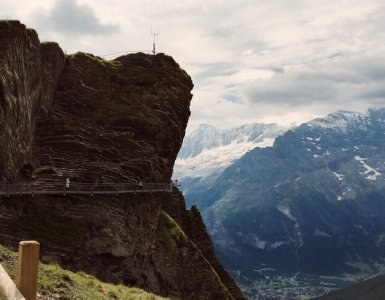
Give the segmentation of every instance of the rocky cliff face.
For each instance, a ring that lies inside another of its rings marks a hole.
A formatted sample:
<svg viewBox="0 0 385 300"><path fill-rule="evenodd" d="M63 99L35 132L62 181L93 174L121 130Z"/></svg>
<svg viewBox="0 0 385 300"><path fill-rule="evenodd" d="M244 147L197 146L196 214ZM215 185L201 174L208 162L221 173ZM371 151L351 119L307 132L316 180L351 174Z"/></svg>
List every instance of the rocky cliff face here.
<svg viewBox="0 0 385 300"><path fill-rule="evenodd" d="M64 65L64 56L62 50L55 43L40 44L36 32L17 23L9 22L0 22L0 107L0 169L2 178L14 178L19 170L31 160L33 136L38 111L42 108L46 109L50 106L59 75Z"/></svg>
<svg viewBox="0 0 385 300"><path fill-rule="evenodd" d="M181 145L190 112L192 81L173 59L163 54L154 55L134 54L107 61L91 55L81 53L65 56L56 43L41 44L35 32L16 21L1 21L0 27L0 176L3 182L29 181L36 185L48 182L63 183L68 176L74 182L104 183L109 182L166 182L170 180L175 159ZM36 239L42 243L42 260L55 261L69 268L89 272L106 281L141 287L158 294L183 299L242 299L243 295L230 276L217 261L212 244L197 210L187 211L180 193L176 190L169 194L164 193L93 196L50 196L42 195L2 198L0 202L0 243L15 246L20 239Z"/></svg>

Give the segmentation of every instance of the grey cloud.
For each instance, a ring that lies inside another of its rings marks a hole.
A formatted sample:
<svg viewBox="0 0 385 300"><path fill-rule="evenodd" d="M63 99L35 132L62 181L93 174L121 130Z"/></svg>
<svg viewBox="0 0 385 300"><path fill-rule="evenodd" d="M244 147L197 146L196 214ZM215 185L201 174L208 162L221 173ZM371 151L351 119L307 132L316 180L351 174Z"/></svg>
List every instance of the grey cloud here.
<svg viewBox="0 0 385 300"><path fill-rule="evenodd" d="M332 97L333 95L332 86L330 86L328 82L324 80L319 80L317 83L312 80L304 80L299 77L301 76L293 76L277 75L272 79L265 81L256 83L251 87L246 90L246 95L250 102L260 104L266 104L291 106L295 106L307 104L310 102L316 102L323 101Z"/></svg>
<svg viewBox="0 0 385 300"><path fill-rule="evenodd" d="M118 25L112 24L102 24L95 14L95 13L91 6L85 5L80 5L74 0L57 0L51 10L49 11L48 15L42 14L37 15L38 22L50 28L60 33L80 35L87 34L109 34L118 33L120 30Z"/></svg>
<svg viewBox="0 0 385 300"><path fill-rule="evenodd" d="M233 63L229 63L224 63L203 64L197 64L196 66L205 70L199 73L198 73L194 76L194 80L198 80L209 77L226 76L230 76L236 73L237 72L236 67Z"/></svg>
<svg viewBox="0 0 385 300"><path fill-rule="evenodd" d="M346 52L337 52L335 53L334 53L328 56L327 58L330 59L343 57L349 54Z"/></svg>
<svg viewBox="0 0 385 300"><path fill-rule="evenodd" d="M377 81L380 80L385 79L385 62L382 60L385 58L381 57L383 58L377 58L376 60L359 62L354 66L357 70L357 72L360 72L364 77L365 75L368 79Z"/></svg>
<svg viewBox="0 0 385 300"><path fill-rule="evenodd" d="M275 72L276 73L283 74L285 72L284 68L275 66L274 66L270 68L272 69L271 70Z"/></svg>
<svg viewBox="0 0 385 300"><path fill-rule="evenodd" d="M365 104L367 106L376 105L380 102L385 103L385 68L384 57L373 56L357 59L351 59L336 62L326 61L319 65L309 65L300 70L277 74L270 79L257 81L245 87L245 94L250 104L259 104L289 107L296 108L312 105L318 105L322 103L331 107L341 107L347 103L354 102Z"/></svg>
<svg viewBox="0 0 385 300"><path fill-rule="evenodd" d="M360 92L359 96L360 98L365 99L371 99L370 101L374 103L375 104L380 101L384 106L385 104L385 82L378 82L374 84L371 84Z"/></svg>

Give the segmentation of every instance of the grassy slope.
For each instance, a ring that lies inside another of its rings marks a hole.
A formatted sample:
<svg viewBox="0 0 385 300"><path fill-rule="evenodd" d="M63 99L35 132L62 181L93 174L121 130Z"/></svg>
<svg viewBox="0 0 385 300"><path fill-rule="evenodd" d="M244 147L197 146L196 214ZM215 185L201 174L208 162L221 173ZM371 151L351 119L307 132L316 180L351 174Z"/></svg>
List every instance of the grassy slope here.
<svg viewBox="0 0 385 300"><path fill-rule="evenodd" d="M91 276L81 272L77 273L62 269L60 266L53 264L48 265L40 263L39 269L38 292L38 299L76 299L80 300L91 299L109 299L142 300L160 300L164 298L151 294L137 288L131 288L121 285L114 285L101 282ZM15 279L16 273L17 254L0 245L0 262L12 279Z"/></svg>
<svg viewBox="0 0 385 300"><path fill-rule="evenodd" d="M158 240L163 241L167 250L173 253L177 253L178 245L183 244L183 245L188 243L188 239L183 231L179 226L167 213L162 210L159 216L158 227L156 232Z"/></svg>

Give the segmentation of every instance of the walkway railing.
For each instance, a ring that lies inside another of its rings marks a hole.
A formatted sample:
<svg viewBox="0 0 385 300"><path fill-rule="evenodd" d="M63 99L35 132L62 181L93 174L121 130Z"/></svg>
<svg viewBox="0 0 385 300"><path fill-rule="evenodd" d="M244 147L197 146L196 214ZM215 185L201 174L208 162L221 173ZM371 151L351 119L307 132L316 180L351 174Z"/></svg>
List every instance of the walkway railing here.
<svg viewBox="0 0 385 300"><path fill-rule="evenodd" d="M45 183L22 183L0 184L0 196L21 195L36 195L43 194L50 195L83 194L93 195L96 194L117 194L140 193L165 192L172 192L174 184L166 183L122 183L103 183L99 184L77 183L70 183L67 187L65 182L61 183L52 183L49 182Z"/></svg>

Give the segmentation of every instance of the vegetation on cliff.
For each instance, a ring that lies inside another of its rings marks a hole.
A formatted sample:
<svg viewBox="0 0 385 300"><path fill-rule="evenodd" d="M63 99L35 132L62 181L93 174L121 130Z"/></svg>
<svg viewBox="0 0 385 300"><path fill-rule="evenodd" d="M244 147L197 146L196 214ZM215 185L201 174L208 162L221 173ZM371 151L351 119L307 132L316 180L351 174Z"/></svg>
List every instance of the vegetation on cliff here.
<svg viewBox="0 0 385 300"><path fill-rule="evenodd" d="M161 211L159 218L157 232L156 232L158 240L164 242L165 246L169 251L174 252L177 250L178 244L183 244L187 243L188 239L183 231L179 226L168 214L163 211Z"/></svg>

